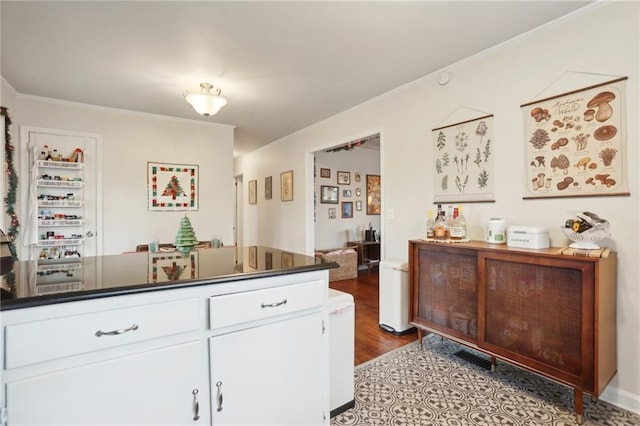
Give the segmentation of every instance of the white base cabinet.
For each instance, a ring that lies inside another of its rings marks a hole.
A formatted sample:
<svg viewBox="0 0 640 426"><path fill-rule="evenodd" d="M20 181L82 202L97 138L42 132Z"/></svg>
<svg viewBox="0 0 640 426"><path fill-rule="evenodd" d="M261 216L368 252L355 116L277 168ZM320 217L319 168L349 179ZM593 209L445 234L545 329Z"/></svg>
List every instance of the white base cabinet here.
<svg viewBox="0 0 640 426"><path fill-rule="evenodd" d="M215 337L210 339L212 398L213 425L288 425L295 426L324 424L323 415L329 417L324 410L322 387L317 384L326 380L320 367L323 353L322 316L318 313L308 315Z"/></svg>
<svg viewBox="0 0 640 426"><path fill-rule="evenodd" d="M306 272L117 296L2 311L0 363L2 386L0 390L0 426L71 425L329 425L329 372L327 322L328 270Z"/></svg>
<svg viewBox="0 0 640 426"><path fill-rule="evenodd" d="M199 399L206 395L207 382L204 369L194 360L201 359L201 341L196 341L157 350L64 370L7 383L6 396L10 425L208 425L208 413ZM194 402L198 398L198 412Z"/></svg>

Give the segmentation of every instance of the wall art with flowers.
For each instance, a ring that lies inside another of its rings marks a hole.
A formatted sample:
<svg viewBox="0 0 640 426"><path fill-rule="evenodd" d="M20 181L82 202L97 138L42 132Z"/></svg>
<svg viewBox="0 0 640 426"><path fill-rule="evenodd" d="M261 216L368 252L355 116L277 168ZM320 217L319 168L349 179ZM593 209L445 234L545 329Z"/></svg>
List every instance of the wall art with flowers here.
<svg viewBox="0 0 640 426"><path fill-rule="evenodd" d="M434 202L439 203L482 202L494 202L494 144L492 135L493 129L493 115L486 115L481 117L432 129L434 148Z"/></svg>

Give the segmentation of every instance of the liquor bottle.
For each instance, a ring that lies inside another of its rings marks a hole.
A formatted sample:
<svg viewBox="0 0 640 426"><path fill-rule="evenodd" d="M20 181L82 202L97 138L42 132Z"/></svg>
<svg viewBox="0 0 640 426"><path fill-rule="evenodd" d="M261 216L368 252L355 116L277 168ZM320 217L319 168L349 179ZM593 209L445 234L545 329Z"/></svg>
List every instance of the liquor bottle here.
<svg viewBox="0 0 640 426"><path fill-rule="evenodd" d="M440 212L436 218L435 222L434 231L434 239L439 240L447 240L449 237L449 231L444 215L444 211L440 210ZM439 204L438 208L440 209L440 205Z"/></svg>
<svg viewBox="0 0 640 426"><path fill-rule="evenodd" d="M454 208L453 214L453 218L450 227L450 240L462 240L464 237L463 227L461 225L459 219L459 213L458 208Z"/></svg>
<svg viewBox="0 0 640 426"><path fill-rule="evenodd" d="M463 214L463 209L462 205L458 205L458 221L463 230L463 234L462 239L467 239L467 227L466 218Z"/></svg>
<svg viewBox="0 0 640 426"><path fill-rule="evenodd" d="M432 210L428 210L427 231L427 238L432 239L434 238L434 231L435 221L433 218L433 212Z"/></svg>

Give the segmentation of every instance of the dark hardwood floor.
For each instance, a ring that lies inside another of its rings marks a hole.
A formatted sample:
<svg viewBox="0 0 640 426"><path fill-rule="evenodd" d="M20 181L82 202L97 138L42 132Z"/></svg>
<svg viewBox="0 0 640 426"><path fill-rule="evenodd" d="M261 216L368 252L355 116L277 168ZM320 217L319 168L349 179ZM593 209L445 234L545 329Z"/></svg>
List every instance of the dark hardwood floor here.
<svg viewBox="0 0 640 426"><path fill-rule="evenodd" d="M397 336L383 330L379 327L379 312L378 307L379 301L378 270L374 268L371 272L361 271L357 279L353 279L330 282L328 287L353 294L355 303L355 365L358 365L417 339L417 334L415 330L403 336Z"/></svg>

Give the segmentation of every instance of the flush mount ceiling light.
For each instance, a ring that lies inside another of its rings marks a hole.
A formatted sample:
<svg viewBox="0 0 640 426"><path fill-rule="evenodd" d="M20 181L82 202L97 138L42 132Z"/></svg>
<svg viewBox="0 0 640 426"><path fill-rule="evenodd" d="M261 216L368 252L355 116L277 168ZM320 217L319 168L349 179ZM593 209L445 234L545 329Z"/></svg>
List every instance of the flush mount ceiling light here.
<svg viewBox="0 0 640 426"><path fill-rule="evenodd" d="M212 116L219 112L220 109L227 104L227 99L220 95L222 89L216 88L210 83L200 83L201 93L195 93L185 92L184 95L185 99L195 110L195 111L204 116Z"/></svg>

